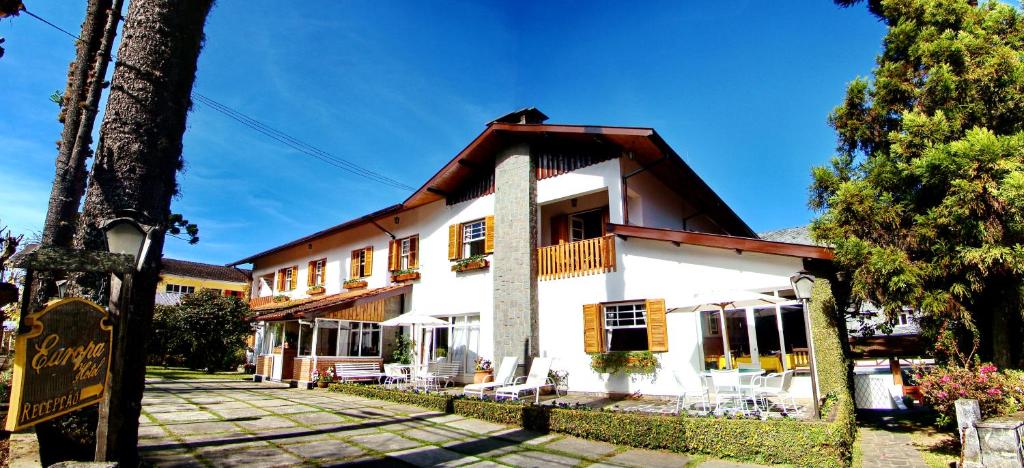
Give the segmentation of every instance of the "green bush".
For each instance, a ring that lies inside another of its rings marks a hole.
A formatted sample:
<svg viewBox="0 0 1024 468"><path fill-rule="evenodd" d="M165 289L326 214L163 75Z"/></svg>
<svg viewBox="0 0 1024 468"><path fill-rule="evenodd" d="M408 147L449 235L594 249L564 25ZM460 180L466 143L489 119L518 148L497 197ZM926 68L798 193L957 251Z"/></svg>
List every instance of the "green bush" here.
<svg viewBox="0 0 1024 468"><path fill-rule="evenodd" d="M591 358L591 368L598 373L613 373L622 372L628 374L650 375L655 373L659 369L660 364L656 356L649 351L634 351L630 352L616 351L611 352L597 353L590 354Z"/></svg>
<svg viewBox="0 0 1024 468"><path fill-rule="evenodd" d="M252 334L251 324L247 321L249 307L237 298L224 296L212 290L204 289L192 294L184 295L177 306L157 306L154 310L151 335L146 344L150 364L169 366L183 365L194 370L202 369L212 373L221 370L234 370L245 361L245 339Z"/></svg>
<svg viewBox="0 0 1024 468"><path fill-rule="evenodd" d="M384 389L378 386L354 384L338 383L328 386L329 391L369 398L419 406L442 412L451 412L451 401L453 397L435 393L418 393Z"/></svg>
<svg viewBox="0 0 1024 468"><path fill-rule="evenodd" d="M821 421L738 419L707 417L665 416L529 405L517 402L495 402L449 395L416 393L385 389L371 385L335 384L330 387L331 391L425 407L435 410L524 428L540 432L554 432L633 447L702 454L764 463L822 467L841 467L849 464L853 439L854 414L852 400L841 396L837 397L829 420Z"/></svg>

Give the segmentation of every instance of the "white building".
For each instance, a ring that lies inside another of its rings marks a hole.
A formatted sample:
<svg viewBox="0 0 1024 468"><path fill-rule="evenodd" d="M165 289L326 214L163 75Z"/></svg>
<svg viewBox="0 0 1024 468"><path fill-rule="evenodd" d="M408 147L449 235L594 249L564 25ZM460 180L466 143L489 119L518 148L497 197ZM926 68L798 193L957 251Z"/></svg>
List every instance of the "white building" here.
<svg viewBox="0 0 1024 468"><path fill-rule="evenodd" d="M411 311L440 318L451 324L414 339L419 360L444 358L462 365L464 379L470 377L475 356L498 361L506 355L554 357L553 369L567 372L570 392L676 394L681 382L696 380L699 372L726 364L719 314L677 312L696 293L716 289L750 290L794 299L778 306L727 311L725 323L734 362L751 361L768 370L806 366L806 343L802 309L790 289L790 275L831 263L832 251L818 246L762 240L704 183L653 129L543 124L547 117L535 109L525 109L497 119L406 201L241 260L253 265L252 305L257 312L259 359L257 373L271 379L307 381L312 368L347 360L387 361L397 336L410 330L379 327L378 322ZM591 369L592 355L617 351L653 351L661 370L647 377L600 374Z"/></svg>

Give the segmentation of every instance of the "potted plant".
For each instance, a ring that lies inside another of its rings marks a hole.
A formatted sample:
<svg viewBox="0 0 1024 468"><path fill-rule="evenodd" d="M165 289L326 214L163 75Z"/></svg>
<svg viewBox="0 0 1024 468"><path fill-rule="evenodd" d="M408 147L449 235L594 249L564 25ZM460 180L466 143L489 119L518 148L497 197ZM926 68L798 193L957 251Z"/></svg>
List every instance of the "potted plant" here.
<svg viewBox="0 0 1024 468"><path fill-rule="evenodd" d="M473 383L484 383L493 381L493 371L492 362L481 357L477 357L475 360L475 370Z"/></svg>
<svg viewBox="0 0 1024 468"><path fill-rule="evenodd" d="M323 285L312 285L314 286L310 286L307 290L307 294L310 295L315 295L322 294L326 291Z"/></svg>
<svg viewBox="0 0 1024 468"><path fill-rule="evenodd" d="M286 302L290 300L290 297L286 295L277 295L273 296L273 302L278 303Z"/></svg>
<svg viewBox="0 0 1024 468"><path fill-rule="evenodd" d="M452 266L452 271L461 272L485 269L489 267L489 260L483 255L475 255L473 256L459 260Z"/></svg>
<svg viewBox="0 0 1024 468"><path fill-rule="evenodd" d="M606 373L610 374L621 372L625 374L644 375L652 375L656 373L660 366L658 359L654 354L648 351L633 351L631 352L615 352L597 353L591 354L592 361L591 366L594 371L598 373Z"/></svg>
<svg viewBox="0 0 1024 468"><path fill-rule="evenodd" d="M420 273L415 269L407 269L403 270L397 270L392 273L392 280L396 282L407 281L415 280L420 278Z"/></svg>
<svg viewBox="0 0 1024 468"><path fill-rule="evenodd" d="M356 289L363 288L367 287L367 281L363 279L356 278L347 280L343 284L344 289Z"/></svg>

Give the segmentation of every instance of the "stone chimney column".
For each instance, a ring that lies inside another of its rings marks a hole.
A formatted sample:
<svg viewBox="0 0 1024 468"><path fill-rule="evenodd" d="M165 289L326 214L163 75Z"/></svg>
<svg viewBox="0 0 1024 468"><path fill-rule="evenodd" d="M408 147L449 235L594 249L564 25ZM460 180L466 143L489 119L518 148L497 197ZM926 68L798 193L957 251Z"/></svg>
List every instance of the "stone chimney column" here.
<svg viewBox="0 0 1024 468"><path fill-rule="evenodd" d="M494 358L497 363L505 356L518 356L520 366L528 366L530 358L538 354L538 312L536 254L537 240L536 179L535 164L530 154L530 146L523 142L509 147L497 157L495 169L495 241L493 270L494 346Z"/></svg>

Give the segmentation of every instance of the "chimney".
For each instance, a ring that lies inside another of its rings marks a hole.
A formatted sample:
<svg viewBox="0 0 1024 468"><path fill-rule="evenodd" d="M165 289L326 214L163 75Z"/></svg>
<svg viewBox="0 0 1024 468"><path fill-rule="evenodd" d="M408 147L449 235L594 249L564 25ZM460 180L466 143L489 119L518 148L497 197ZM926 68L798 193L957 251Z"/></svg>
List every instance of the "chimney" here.
<svg viewBox="0 0 1024 468"><path fill-rule="evenodd" d="M537 109L533 107L529 107L518 110L502 116L491 122L491 124L498 122L502 123L521 124L540 124L548 120L548 116Z"/></svg>

